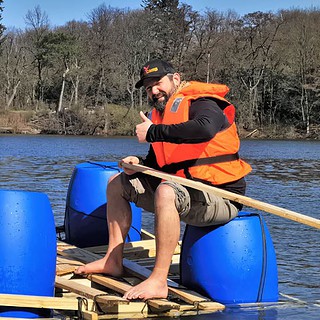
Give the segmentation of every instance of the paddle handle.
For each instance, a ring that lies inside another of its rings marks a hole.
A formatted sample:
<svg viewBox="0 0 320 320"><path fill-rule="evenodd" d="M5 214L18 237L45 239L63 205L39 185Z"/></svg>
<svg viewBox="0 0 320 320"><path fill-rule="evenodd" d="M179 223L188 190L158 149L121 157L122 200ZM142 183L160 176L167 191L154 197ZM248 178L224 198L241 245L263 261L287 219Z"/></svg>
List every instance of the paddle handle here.
<svg viewBox="0 0 320 320"><path fill-rule="evenodd" d="M126 168L149 175L153 176L169 181L173 181L185 186L210 193L214 193L216 195L242 204L263 211L297 222L313 227L320 229L320 220L312 217L308 216L289 210L257 200L241 195L237 194L196 181L191 180L159 171L142 165L136 164L121 163L122 167Z"/></svg>

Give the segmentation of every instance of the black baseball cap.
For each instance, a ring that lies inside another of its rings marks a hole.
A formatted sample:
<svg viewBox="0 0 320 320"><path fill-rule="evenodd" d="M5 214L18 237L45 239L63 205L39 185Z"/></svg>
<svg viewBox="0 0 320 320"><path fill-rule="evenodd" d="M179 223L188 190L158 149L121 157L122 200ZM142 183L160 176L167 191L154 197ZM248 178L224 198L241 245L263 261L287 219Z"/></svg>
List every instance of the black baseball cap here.
<svg viewBox="0 0 320 320"><path fill-rule="evenodd" d="M154 78L159 78L159 79L168 74L172 74L176 72L175 71L173 67L169 62L159 59L154 59L149 61L141 68L140 75L140 80L135 84L135 88L139 88L143 86L143 82L147 79Z"/></svg>

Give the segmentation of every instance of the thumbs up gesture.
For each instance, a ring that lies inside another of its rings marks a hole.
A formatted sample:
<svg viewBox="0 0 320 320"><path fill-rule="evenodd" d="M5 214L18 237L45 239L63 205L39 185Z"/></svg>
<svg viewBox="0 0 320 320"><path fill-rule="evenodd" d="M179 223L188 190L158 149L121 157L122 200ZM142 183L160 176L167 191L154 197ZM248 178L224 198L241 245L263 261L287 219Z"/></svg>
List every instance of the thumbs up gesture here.
<svg viewBox="0 0 320 320"><path fill-rule="evenodd" d="M140 116L143 122L137 125L136 126L136 134L139 142L141 143L146 142L146 138L147 132L152 123L152 121L147 117L145 115L141 110L140 112Z"/></svg>

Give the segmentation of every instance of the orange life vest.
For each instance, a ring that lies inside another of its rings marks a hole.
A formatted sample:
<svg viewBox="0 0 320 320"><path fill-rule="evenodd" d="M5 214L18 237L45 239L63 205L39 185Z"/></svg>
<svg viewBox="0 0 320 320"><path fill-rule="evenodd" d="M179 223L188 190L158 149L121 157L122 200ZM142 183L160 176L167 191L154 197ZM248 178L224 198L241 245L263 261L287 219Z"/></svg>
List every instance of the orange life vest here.
<svg viewBox="0 0 320 320"><path fill-rule="evenodd" d="M243 177L251 171L251 166L239 158L238 154L240 142L234 120L235 116L235 108L224 97L229 90L227 86L219 84L210 84L192 81L187 83L181 90L171 96L165 108L163 115L154 109L152 113L151 121L155 124L178 124L189 120L189 108L192 101L202 97L207 97L214 98L220 107L219 101L224 102L220 105L226 105L223 111L231 125L226 129L217 133L210 141L193 144L177 144L166 142L156 142L152 143L158 164L164 171L169 172L179 176L211 183L215 185L219 185L238 180Z"/></svg>

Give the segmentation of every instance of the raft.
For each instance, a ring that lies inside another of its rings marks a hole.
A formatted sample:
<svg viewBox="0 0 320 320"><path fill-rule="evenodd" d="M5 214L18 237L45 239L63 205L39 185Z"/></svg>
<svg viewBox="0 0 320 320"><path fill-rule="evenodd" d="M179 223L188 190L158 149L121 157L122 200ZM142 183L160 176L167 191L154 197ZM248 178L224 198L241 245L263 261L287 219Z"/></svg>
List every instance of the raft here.
<svg viewBox="0 0 320 320"><path fill-rule="evenodd" d="M21 308L32 307L55 310L53 316L64 317L76 317L86 319L129 319L145 317L168 317L189 316L217 312L225 309L224 305L214 301L182 286L178 282L179 262L181 242L178 243L172 260L168 282L170 286L168 299L153 299L146 301L128 301L122 298L123 293L147 277L150 273L154 263L155 251L155 241L152 234L142 230L142 241L129 242L125 244L124 264L127 275L122 278L114 278L99 274L86 276L75 275L73 272L76 267L101 258L104 254L107 247L103 246L79 248L59 240L57 244L57 257L55 287L55 297L50 298L33 295L5 294L0 294L0 306L17 306Z"/></svg>
<svg viewBox="0 0 320 320"><path fill-rule="evenodd" d="M55 287L55 297L50 298L31 295L0 294L0 306L18 306L22 308L30 306L54 310L53 317L93 319L124 319L164 317L170 317L174 318L185 316L191 317L225 311L232 314L238 310L248 308L250 314L255 307L262 311L265 316L269 314L275 316L277 303L239 304L225 304L215 301L200 293L180 284L180 268L181 240L177 245L173 256L168 279L169 294L167 299L153 299L146 301L128 301L122 298L123 293L147 277L151 272L155 259L155 241L154 236L143 229L140 234L143 240L125 243L124 262L126 273L124 278L115 278L100 274L85 276L74 275L73 271L76 267L101 258L105 253L107 246L102 246L83 248L79 248L59 240L57 244L57 257Z"/></svg>
<svg viewBox="0 0 320 320"><path fill-rule="evenodd" d="M278 303L278 283L276 259L271 237L261 215L241 211L238 217L224 225L200 228L187 225L182 240L177 245L171 264L168 278L169 294L167 299L153 299L146 301L128 301L122 298L123 294L133 286L147 278L150 274L155 262L156 246L154 236L141 228L141 210L132 205L133 218L132 227L125 244L124 257L125 276L119 279L98 274L84 276L74 274L74 270L79 266L99 259L104 256L107 249L106 192L106 185L110 176L120 171L116 163L104 162L84 162L75 167L68 187L64 226L57 227L57 242L53 241L58 251L50 252L43 248L35 253L33 262L44 269L41 257L46 256L50 259L56 259L55 286L55 296L46 295L40 291L30 293L13 289L8 291L0 290L0 308L15 308L27 312L32 308L37 311L34 316L40 316L39 310L49 312L53 310L58 314L87 319L93 319L190 316L221 311L230 306ZM32 280L41 279L41 272L37 271ZM27 207L26 211L36 211L31 207ZM42 231L47 229L43 224ZM13 313L11 317L19 317Z"/></svg>

